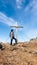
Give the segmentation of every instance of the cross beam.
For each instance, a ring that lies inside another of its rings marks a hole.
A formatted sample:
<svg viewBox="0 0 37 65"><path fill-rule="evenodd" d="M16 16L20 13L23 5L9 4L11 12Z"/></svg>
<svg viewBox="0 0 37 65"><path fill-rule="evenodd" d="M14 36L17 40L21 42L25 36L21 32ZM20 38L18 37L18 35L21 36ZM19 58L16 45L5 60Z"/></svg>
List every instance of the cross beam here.
<svg viewBox="0 0 37 65"><path fill-rule="evenodd" d="M18 29L19 28L23 28L23 26L9 26L15 28L16 28L16 38L18 42L18 35L17 37Z"/></svg>
<svg viewBox="0 0 37 65"><path fill-rule="evenodd" d="M23 26L12 26L10 27L19 28L23 28Z"/></svg>

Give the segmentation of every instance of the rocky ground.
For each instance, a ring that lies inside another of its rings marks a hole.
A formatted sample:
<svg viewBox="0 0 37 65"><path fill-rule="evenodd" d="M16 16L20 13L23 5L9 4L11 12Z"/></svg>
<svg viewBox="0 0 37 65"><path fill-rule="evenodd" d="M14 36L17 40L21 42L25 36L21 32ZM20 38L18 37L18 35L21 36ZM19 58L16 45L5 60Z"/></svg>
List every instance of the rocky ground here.
<svg viewBox="0 0 37 65"><path fill-rule="evenodd" d="M37 39L32 39L28 42L25 42L21 43L23 42L16 44L18 45L14 45L10 46L7 42L7 44L2 44L3 48L1 49L0 50L0 65L37 65Z"/></svg>

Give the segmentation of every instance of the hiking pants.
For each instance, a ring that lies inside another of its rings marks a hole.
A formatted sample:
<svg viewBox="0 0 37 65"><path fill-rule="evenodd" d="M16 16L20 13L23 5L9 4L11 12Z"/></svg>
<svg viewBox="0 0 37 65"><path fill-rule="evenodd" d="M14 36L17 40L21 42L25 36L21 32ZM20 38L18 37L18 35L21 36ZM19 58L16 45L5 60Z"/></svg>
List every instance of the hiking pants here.
<svg viewBox="0 0 37 65"><path fill-rule="evenodd" d="M17 44L17 40L14 36L11 40L10 46L11 44L12 46L13 39L14 39L16 44Z"/></svg>

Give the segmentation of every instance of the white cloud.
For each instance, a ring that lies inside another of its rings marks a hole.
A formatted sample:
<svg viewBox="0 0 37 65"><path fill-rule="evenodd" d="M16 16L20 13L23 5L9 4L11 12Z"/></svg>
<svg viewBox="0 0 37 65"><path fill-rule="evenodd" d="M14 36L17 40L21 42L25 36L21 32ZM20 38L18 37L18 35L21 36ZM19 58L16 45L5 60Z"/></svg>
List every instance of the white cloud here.
<svg viewBox="0 0 37 65"><path fill-rule="evenodd" d="M16 0L16 4L18 9L22 8L21 7L21 1L20 0Z"/></svg>
<svg viewBox="0 0 37 65"><path fill-rule="evenodd" d="M24 1L25 4L25 0L16 0L16 4L18 9L21 9Z"/></svg>
<svg viewBox="0 0 37 65"><path fill-rule="evenodd" d="M22 16L20 16L20 19L24 20L25 18L26 17L27 17L26 20L28 18L28 21L31 21L29 22L33 24L33 25L37 24L37 0L32 0L26 7L23 11L22 14ZM31 16L29 17L27 16ZM28 24L29 24L30 23L28 23Z"/></svg>
<svg viewBox="0 0 37 65"><path fill-rule="evenodd" d="M37 0L32 0L25 9L26 12L30 10L30 7L31 9L32 7L31 12L35 12L36 9L37 11Z"/></svg>
<svg viewBox="0 0 37 65"><path fill-rule="evenodd" d="M0 13L0 22L2 22L8 25L8 26L15 25L16 25L16 23L14 19L8 17L4 14L1 12Z"/></svg>
<svg viewBox="0 0 37 65"><path fill-rule="evenodd" d="M25 9L26 11L30 11L29 10L31 7L35 9L37 8L37 0L33 0L29 2ZM26 2L26 0L16 0L17 8L20 8L18 9L22 8L23 4L24 6Z"/></svg>

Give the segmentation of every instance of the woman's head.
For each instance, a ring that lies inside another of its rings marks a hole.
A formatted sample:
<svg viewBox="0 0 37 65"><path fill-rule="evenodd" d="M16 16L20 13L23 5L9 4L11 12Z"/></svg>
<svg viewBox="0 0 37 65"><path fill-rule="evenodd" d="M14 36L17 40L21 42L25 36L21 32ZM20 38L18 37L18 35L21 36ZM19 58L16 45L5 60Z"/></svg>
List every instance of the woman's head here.
<svg viewBox="0 0 37 65"><path fill-rule="evenodd" d="M11 29L11 32L13 32L13 29Z"/></svg>

